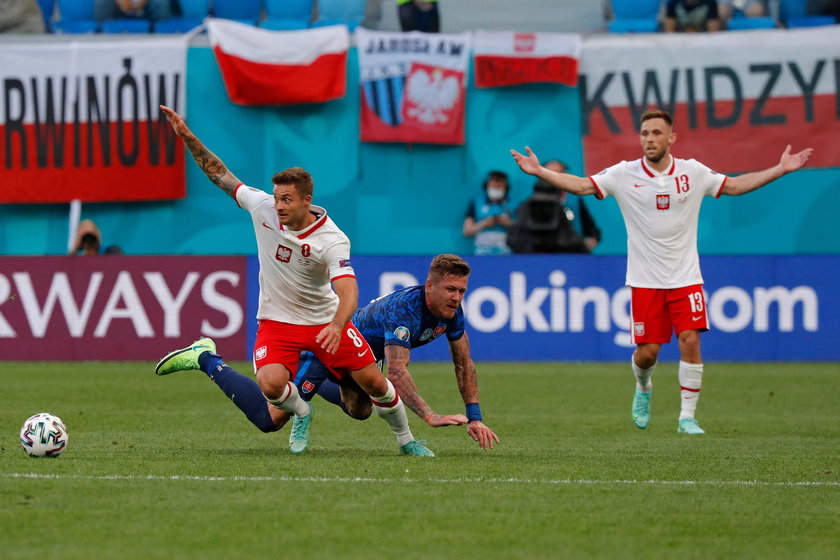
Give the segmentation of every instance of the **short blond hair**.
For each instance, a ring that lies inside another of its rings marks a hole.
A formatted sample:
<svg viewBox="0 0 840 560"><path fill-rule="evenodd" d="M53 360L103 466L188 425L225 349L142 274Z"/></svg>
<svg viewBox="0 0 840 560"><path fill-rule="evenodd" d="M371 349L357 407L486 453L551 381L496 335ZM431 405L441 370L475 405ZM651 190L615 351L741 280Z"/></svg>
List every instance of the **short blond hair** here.
<svg viewBox="0 0 840 560"><path fill-rule="evenodd" d="M471 269L468 263L459 256L452 254L441 254L434 257L430 266L428 276L430 280L437 280L448 275L459 277L465 277L469 276Z"/></svg>

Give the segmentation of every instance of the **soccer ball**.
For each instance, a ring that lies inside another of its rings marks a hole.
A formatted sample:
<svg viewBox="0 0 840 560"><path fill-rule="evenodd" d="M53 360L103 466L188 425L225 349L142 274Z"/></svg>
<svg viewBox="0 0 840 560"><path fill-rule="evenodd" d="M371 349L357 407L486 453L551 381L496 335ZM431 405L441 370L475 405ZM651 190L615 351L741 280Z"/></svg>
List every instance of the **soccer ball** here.
<svg viewBox="0 0 840 560"><path fill-rule="evenodd" d="M66 448L68 440L67 430L60 418L48 413L39 413L28 418L24 423L20 432L20 442L25 452L32 457L58 457Z"/></svg>

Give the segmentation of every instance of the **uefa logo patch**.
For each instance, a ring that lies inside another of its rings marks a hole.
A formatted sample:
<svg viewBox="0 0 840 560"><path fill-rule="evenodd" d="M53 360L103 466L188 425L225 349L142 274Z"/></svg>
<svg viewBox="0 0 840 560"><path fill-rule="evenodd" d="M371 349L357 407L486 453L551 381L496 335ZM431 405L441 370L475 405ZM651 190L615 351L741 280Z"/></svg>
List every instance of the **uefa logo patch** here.
<svg viewBox="0 0 840 560"><path fill-rule="evenodd" d="M637 337L644 336L645 332L645 326L644 322L635 322L634 325L634 335Z"/></svg>
<svg viewBox="0 0 840 560"><path fill-rule="evenodd" d="M410 337L410 332L408 328L404 326L399 326L394 330L394 334L397 339L403 341L408 341Z"/></svg>
<svg viewBox="0 0 840 560"><path fill-rule="evenodd" d="M267 355L267 346L263 346L258 348L255 352L255 359L259 361L260 360L264 359Z"/></svg>

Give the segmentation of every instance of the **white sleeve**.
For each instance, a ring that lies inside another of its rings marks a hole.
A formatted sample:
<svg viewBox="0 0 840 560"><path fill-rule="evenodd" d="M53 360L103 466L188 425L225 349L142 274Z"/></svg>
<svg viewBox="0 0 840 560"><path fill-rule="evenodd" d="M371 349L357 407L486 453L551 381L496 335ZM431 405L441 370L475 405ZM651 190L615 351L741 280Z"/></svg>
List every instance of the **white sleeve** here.
<svg viewBox="0 0 840 560"><path fill-rule="evenodd" d="M261 190L241 184L235 188L235 198L238 205L242 208L249 211L253 210L262 204L265 204L267 197L273 200L273 196Z"/></svg>
<svg viewBox="0 0 840 560"><path fill-rule="evenodd" d="M626 162L623 161L618 164L616 164L603 170L596 175L588 177L595 187L596 191L596 197L601 200L607 196L614 196L614 188L621 181L617 180L623 175L623 167Z"/></svg>
<svg viewBox="0 0 840 560"><path fill-rule="evenodd" d="M705 197L706 196L719 197L721 188L726 179L725 175L717 173L701 163L691 159L696 168L695 172L697 178L700 182L700 187Z"/></svg>
<svg viewBox="0 0 840 560"><path fill-rule="evenodd" d="M324 252L324 260L327 267L331 282L340 277L350 276L355 278L355 273L352 267L350 259L350 240L344 239L326 248Z"/></svg>

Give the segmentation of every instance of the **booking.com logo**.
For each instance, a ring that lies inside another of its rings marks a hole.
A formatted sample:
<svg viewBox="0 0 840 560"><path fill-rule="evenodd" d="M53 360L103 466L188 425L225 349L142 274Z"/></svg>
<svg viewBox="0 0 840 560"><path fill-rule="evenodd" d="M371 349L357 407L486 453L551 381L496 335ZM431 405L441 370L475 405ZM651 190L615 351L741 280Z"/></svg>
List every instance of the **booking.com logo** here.
<svg viewBox="0 0 840 560"><path fill-rule="evenodd" d="M589 329L604 333L615 331L614 342L620 346L630 347L630 288L622 287L611 292L600 286L568 286L568 275L560 269L548 273L547 285L534 284L534 275L530 278L532 285L528 285L528 275L520 271L510 271L507 286L476 284L473 280L462 305L469 325L477 331L489 333L506 330L513 332L583 332ZM752 328L756 332L792 332L796 327L798 318L804 331L817 332L819 325L819 300L816 291L810 286L785 287L781 286L755 287L750 291L739 286L723 286L710 293L705 293L711 327L723 332L737 332ZM380 275L379 287L381 296L396 289L420 283L413 275L402 272L387 272Z"/></svg>

